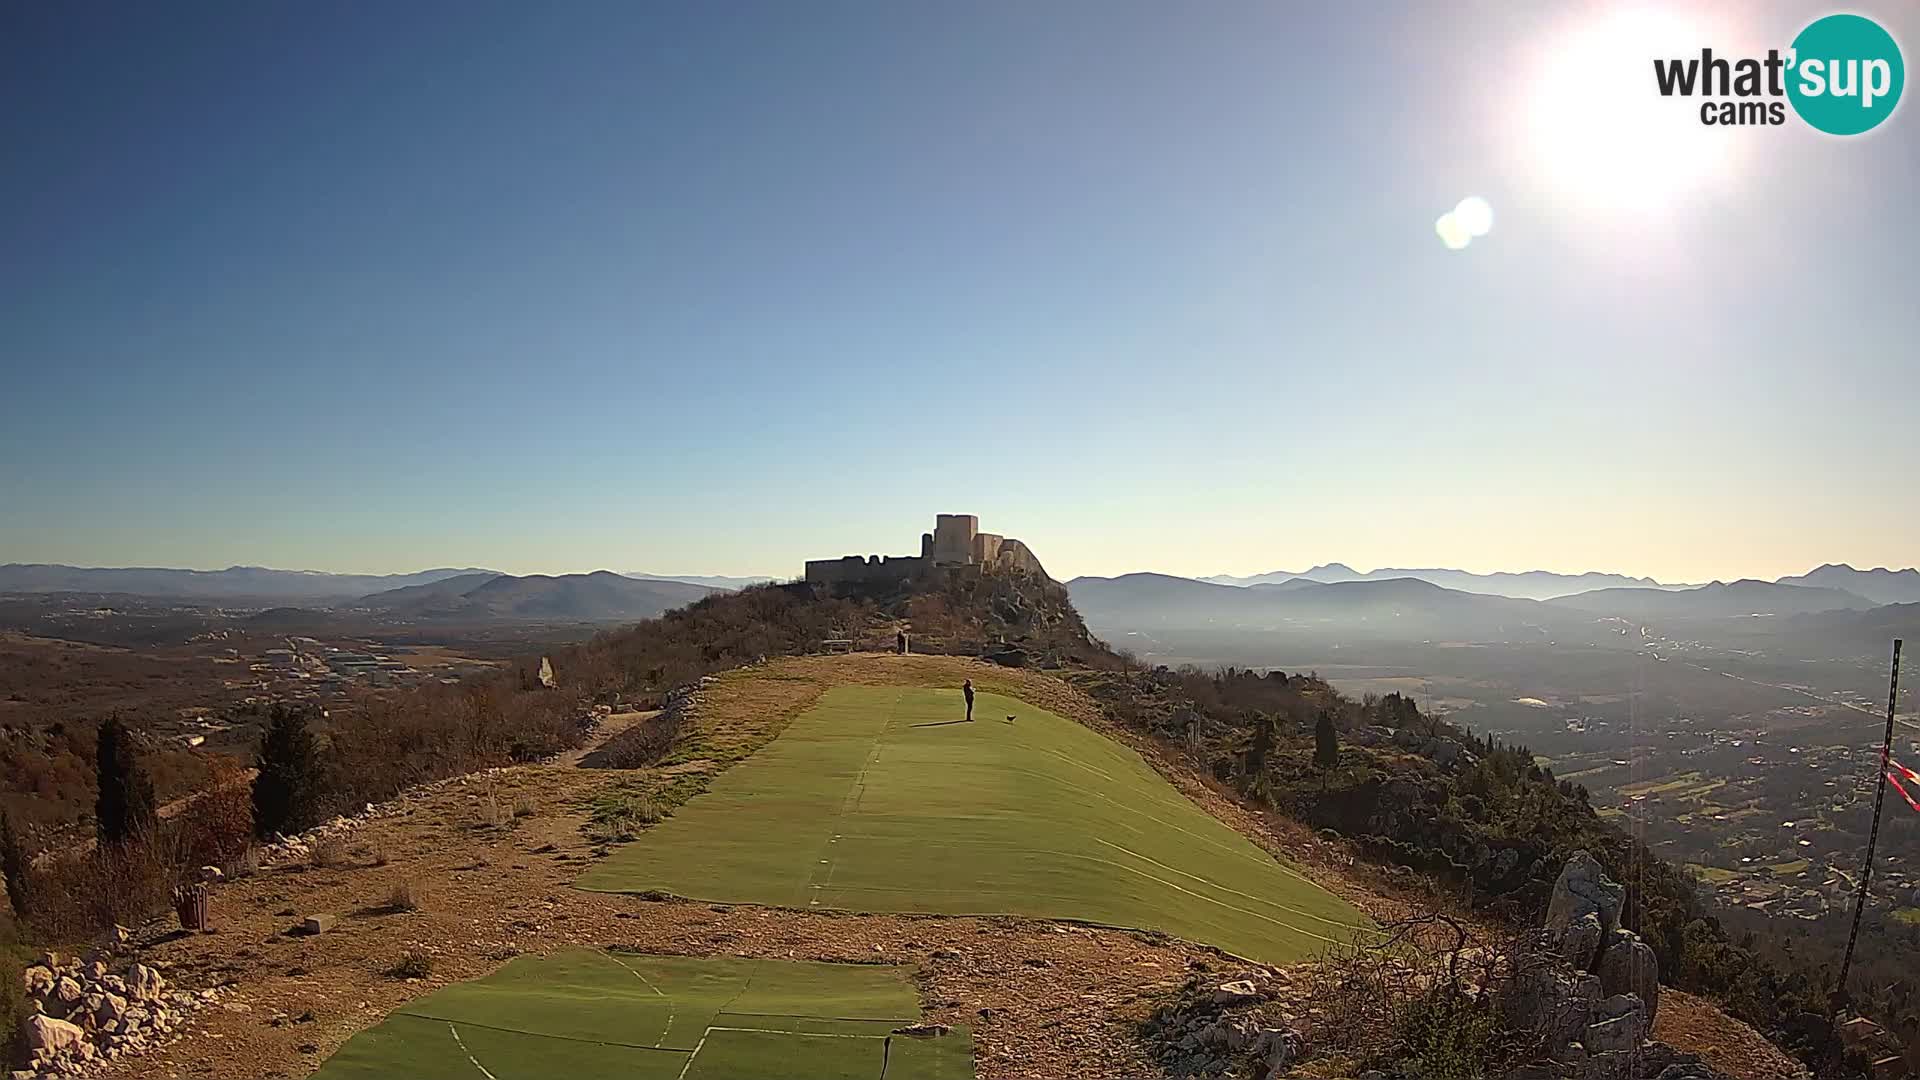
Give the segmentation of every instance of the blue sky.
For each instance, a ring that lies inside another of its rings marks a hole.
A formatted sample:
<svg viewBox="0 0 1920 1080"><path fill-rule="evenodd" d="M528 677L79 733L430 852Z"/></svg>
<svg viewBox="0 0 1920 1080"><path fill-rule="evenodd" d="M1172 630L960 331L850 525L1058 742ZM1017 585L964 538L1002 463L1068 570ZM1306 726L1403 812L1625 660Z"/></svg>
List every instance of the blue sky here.
<svg viewBox="0 0 1920 1080"><path fill-rule="evenodd" d="M1253 572L1315 563L1617 570L1688 580L1916 561L1916 121L1912 102L1870 136L1830 139L1800 125L1715 131L1652 95L1649 42L1587 53L1644 83L1645 100L1595 96L1562 107L1559 58L1617 12L1607 6L1062 3L9 5L0 22L0 561L398 571L433 565L789 574L808 556L911 549L935 512L966 512L1033 545L1054 573ZM1784 45L1821 5L1698 8L1718 39ZM1467 193L1490 200L1496 227L1462 252L1439 244L1432 221ZM1911 10L1867 4L1907 44L1920 40ZM1664 143L1617 123L1616 107L1654 116Z"/></svg>

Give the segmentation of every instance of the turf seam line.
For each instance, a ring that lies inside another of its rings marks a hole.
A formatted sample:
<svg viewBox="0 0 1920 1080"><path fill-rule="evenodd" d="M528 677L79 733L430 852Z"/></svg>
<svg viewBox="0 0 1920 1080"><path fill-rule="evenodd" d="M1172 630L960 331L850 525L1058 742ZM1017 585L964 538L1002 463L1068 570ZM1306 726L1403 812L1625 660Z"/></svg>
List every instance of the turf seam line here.
<svg viewBox="0 0 1920 1080"><path fill-rule="evenodd" d="M615 963L632 974L640 981L666 1002L668 1016L660 1038L655 1044L656 1048L664 1047L665 1040L671 1032L676 1015L672 998L666 995L640 972L628 965L612 952L604 954Z"/></svg>
<svg viewBox="0 0 1920 1080"><path fill-rule="evenodd" d="M533 1031L426 1013L407 1011L397 1011L391 1015L466 1026L471 1028L552 1040L646 1051L680 1054L689 1053L686 1049L674 1047L659 1047L613 1040L603 1040Z"/></svg>
<svg viewBox="0 0 1920 1080"><path fill-rule="evenodd" d="M488 1080L499 1080L496 1076L479 1063L477 1059L466 1046L453 1022L448 1022L447 1027L454 1040L471 1064Z"/></svg>
<svg viewBox="0 0 1920 1080"><path fill-rule="evenodd" d="M885 1023L908 1024L919 1022L920 1017L826 1017L786 1013L765 1013L722 1010L714 1015L718 1017L724 1015L744 1017L761 1017L813 1021L847 1022L856 1023Z"/></svg>
<svg viewBox="0 0 1920 1080"><path fill-rule="evenodd" d="M875 735L861 766L830 827L828 838L822 848L822 854L830 855L830 848L841 838L840 827L852 808L856 814L858 804L864 793L867 775L880 753L881 742L896 720L904 689L895 694L886 722ZM819 904L819 894L830 885L836 865L830 858L818 860L809 875L810 895L803 897L808 900L810 907ZM825 879L816 881L819 865L824 863L827 867Z"/></svg>
<svg viewBox="0 0 1920 1080"><path fill-rule="evenodd" d="M889 1035L876 1034L872 1035L828 1032L802 1032L773 1029L720 1026L711 1026L706 1029L707 1033L718 1032L762 1033L793 1037L813 1037L867 1040L885 1040Z"/></svg>
<svg viewBox="0 0 1920 1080"><path fill-rule="evenodd" d="M1348 924L1238 890L1166 864L1140 853L1095 835L1094 841L1123 852L1161 869L1204 884L1215 889L1281 910L1291 914L1311 919L1342 929L1370 932L1377 932L1374 927L1355 924Z"/></svg>

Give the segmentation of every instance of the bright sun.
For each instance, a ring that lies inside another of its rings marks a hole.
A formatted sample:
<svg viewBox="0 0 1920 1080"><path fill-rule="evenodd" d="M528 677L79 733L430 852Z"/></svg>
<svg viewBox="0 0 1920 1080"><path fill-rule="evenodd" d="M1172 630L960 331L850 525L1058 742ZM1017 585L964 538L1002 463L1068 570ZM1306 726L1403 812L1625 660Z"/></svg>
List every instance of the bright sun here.
<svg viewBox="0 0 1920 1080"><path fill-rule="evenodd" d="M1629 7L1588 13L1565 24L1534 47L1530 76L1521 83L1528 93L1521 156L1558 197L1585 209L1643 215L1663 212L1692 195L1733 178L1741 140L1737 134L1702 125L1687 99L1659 97L1652 74L1652 58L1696 55L1703 46L1728 42L1723 30L1690 13Z"/></svg>

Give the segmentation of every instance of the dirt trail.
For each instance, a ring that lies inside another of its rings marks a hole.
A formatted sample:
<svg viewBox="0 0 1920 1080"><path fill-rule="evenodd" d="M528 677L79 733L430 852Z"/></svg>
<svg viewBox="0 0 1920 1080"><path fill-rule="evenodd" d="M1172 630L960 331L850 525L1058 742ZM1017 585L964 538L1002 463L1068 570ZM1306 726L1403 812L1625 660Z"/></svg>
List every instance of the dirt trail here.
<svg viewBox="0 0 1920 1080"><path fill-rule="evenodd" d="M603 718L594 732L582 746L558 757L552 764L562 767L578 767L589 755L603 747L608 741L637 724L650 720L660 714L659 710L613 713Z"/></svg>

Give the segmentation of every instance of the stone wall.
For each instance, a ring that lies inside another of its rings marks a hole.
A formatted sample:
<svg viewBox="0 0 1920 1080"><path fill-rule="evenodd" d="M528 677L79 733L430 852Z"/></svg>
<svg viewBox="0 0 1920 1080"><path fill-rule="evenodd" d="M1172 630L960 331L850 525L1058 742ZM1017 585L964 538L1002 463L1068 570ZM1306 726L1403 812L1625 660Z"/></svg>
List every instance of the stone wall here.
<svg viewBox="0 0 1920 1080"><path fill-rule="evenodd" d="M850 555L838 559L808 560L805 569L805 580L810 583L823 584L887 584L903 582L923 572L928 566L927 559L910 556L866 556Z"/></svg>

